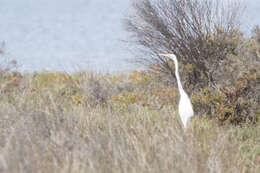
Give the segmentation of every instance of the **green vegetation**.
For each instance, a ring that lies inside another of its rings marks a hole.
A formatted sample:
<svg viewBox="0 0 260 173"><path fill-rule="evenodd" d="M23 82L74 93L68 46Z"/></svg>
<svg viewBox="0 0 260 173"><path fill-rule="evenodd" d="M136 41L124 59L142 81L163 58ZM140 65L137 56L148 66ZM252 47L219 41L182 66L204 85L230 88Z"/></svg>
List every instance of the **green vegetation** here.
<svg viewBox="0 0 260 173"><path fill-rule="evenodd" d="M19 75L12 73L6 73L1 79L0 118L0 171L5 172L82 172L86 173L93 172L197 172L259 172L260 150L260 123L256 122L253 126L245 123L241 126L226 125L219 125L217 118L206 118L196 115L186 132L182 130L177 112L178 90L166 82L159 82L160 77L144 71L142 72L134 72L128 75L99 75L91 73L80 73L72 75L57 73L45 73L25 75ZM208 106L214 102L224 106L222 96L211 96L207 94L203 97L193 95L193 101L196 105L201 98L200 104ZM197 104L194 109L199 109Z"/></svg>

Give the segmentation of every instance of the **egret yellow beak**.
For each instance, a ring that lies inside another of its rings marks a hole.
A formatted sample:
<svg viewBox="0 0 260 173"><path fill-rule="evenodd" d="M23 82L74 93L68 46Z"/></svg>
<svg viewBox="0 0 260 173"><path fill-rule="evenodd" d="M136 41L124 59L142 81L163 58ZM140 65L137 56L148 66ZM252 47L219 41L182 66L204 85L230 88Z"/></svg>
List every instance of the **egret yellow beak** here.
<svg viewBox="0 0 260 173"><path fill-rule="evenodd" d="M168 57L171 55L169 54L158 54L159 56L163 56Z"/></svg>

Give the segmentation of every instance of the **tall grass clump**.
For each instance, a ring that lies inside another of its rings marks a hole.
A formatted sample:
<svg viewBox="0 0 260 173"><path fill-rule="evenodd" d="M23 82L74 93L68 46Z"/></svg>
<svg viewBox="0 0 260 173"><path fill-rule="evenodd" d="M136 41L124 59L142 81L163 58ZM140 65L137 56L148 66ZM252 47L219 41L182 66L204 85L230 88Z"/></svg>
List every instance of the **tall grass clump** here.
<svg viewBox="0 0 260 173"><path fill-rule="evenodd" d="M134 72L129 75L99 75L91 73L80 73L72 75L60 73L39 73L17 76L10 73L8 78L1 78L0 117L0 172L8 173L19 172L23 173L66 172L88 172L92 173L101 172L139 172L174 172L178 173L185 172L259 172L260 146L259 124L253 127L218 126L216 121L196 117L184 134L182 130L174 101L176 97L175 92L164 83L158 82L156 78L151 78L148 72ZM91 93L99 90L99 94ZM16 83L12 82L16 78Z"/></svg>

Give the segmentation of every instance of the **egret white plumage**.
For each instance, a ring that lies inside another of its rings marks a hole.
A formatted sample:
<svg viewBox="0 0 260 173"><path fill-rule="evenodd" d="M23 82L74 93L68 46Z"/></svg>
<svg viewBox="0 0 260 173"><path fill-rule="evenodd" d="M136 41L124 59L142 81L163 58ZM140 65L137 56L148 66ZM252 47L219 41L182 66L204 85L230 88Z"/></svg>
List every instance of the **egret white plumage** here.
<svg viewBox="0 0 260 173"><path fill-rule="evenodd" d="M164 56L174 61L175 67L175 73L177 81L179 91L180 95L179 107L179 114L183 124L184 128L186 128L189 121L194 114L194 113L191 102L187 94L184 90L182 86L179 74L178 67L178 62L177 57L173 54L159 54L160 56Z"/></svg>

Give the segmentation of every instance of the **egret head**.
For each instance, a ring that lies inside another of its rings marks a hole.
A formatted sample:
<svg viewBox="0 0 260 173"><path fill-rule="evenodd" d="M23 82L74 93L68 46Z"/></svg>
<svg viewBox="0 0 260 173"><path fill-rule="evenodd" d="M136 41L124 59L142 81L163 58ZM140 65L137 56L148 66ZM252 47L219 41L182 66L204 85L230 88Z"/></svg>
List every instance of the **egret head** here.
<svg viewBox="0 0 260 173"><path fill-rule="evenodd" d="M177 58L175 54L159 54L159 56L163 56L168 58L174 61L175 63L177 60Z"/></svg>

